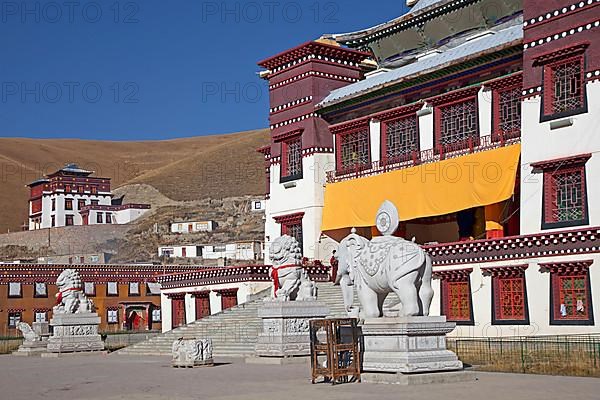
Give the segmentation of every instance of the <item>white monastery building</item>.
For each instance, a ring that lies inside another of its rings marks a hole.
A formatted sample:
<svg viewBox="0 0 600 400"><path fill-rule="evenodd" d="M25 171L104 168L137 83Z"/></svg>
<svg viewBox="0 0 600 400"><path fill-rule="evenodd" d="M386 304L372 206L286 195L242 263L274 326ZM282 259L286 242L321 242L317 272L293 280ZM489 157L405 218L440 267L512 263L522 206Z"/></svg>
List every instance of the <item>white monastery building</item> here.
<svg viewBox="0 0 600 400"><path fill-rule="evenodd" d="M115 224L127 224L138 218L150 209L150 204L120 204L121 199L114 199L111 190L110 178L92 177L93 172L81 168L74 164L68 164L59 170L29 184L30 191L29 208L29 230L76 225Z"/></svg>
<svg viewBox="0 0 600 400"><path fill-rule="evenodd" d="M238 260L249 261L262 259L262 243L259 241L239 241L239 242L217 245L184 245L162 246L158 248L158 256L172 258L193 258Z"/></svg>
<svg viewBox="0 0 600 400"><path fill-rule="evenodd" d="M598 332L600 307L600 140L597 130L600 125L600 8L598 0L414 0L408 13L384 23L358 32L327 35L259 62L270 92L271 144L258 150L265 156L266 196L265 245L282 234L294 235L302 245L306 259L328 261L338 242L354 228L367 239L375 235L375 214L385 199L396 205L402 222L395 234L422 243L433 258L436 296L431 310L460 325L454 334L468 336L506 336L540 334L570 334Z"/></svg>
<svg viewBox="0 0 600 400"><path fill-rule="evenodd" d="M215 229L217 224L213 221L180 221L171 223L170 229L171 233L182 233L180 234L188 233L207 232L211 232Z"/></svg>

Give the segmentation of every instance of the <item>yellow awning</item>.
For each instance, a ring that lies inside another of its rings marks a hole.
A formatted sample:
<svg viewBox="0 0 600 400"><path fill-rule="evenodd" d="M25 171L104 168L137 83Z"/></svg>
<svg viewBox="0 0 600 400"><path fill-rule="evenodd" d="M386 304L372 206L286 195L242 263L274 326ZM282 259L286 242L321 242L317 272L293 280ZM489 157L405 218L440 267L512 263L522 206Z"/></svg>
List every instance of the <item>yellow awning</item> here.
<svg viewBox="0 0 600 400"><path fill-rule="evenodd" d="M401 222L423 217L443 215L479 206L484 206L503 201L513 196L520 154L520 144L513 145L404 169L397 170L377 175L326 184L322 225L322 231L354 227L366 227L375 225L375 214L384 200L389 200L395 204L399 212Z"/></svg>

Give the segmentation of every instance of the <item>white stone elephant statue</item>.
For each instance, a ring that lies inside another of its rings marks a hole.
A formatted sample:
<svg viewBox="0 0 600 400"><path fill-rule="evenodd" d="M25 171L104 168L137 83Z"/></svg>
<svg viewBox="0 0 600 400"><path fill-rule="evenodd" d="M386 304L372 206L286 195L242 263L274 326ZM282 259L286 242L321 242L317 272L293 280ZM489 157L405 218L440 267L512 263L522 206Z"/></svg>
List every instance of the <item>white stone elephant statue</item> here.
<svg viewBox="0 0 600 400"><path fill-rule="evenodd" d="M399 316L427 316L433 296L433 290L431 286L432 272L432 262L430 257L417 243L393 236L380 236L369 240L353 232L340 242L336 256L338 260L338 270L335 283L341 285L346 309L352 316L354 292L356 290L361 307L360 314L362 318L374 318L383 317L383 304L388 294L392 292L396 293L402 305Z"/></svg>

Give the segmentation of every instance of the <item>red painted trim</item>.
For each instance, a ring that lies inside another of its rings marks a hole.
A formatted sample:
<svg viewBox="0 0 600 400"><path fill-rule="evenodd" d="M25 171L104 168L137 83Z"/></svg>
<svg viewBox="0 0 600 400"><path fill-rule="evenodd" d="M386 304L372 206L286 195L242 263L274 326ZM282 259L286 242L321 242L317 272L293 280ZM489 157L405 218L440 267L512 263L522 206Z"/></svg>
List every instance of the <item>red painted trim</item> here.
<svg viewBox="0 0 600 400"><path fill-rule="evenodd" d="M580 1L567 5L563 6L568 8L568 10L565 14L559 11L564 7L558 7L559 15L554 16L553 14L555 10L552 10L542 14L535 17L531 17L526 19L528 22L527 26L522 27L525 30L527 30L536 28L551 22L555 22L563 18L568 17L582 11L586 11L600 4L595 2L591 4L585 4L584 7L579 7L578 5ZM578 7L574 10L570 10L570 6L574 4ZM553 15L551 18L546 19L545 16L549 13ZM541 21L538 21L539 16L545 18ZM534 23L528 23L533 19L537 21Z"/></svg>
<svg viewBox="0 0 600 400"><path fill-rule="evenodd" d="M427 103L433 106L449 105L461 102L477 96L477 94L481 88L481 85L477 85L477 86L464 89L456 90L433 97L426 100Z"/></svg>
<svg viewBox="0 0 600 400"><path fill-rule="evenodd" d="M362 117L362 118L349 121L333 125L329 127L330 132L335 135L340 134L347 134L351 133L367 128L369 128L370 124L370 120L373 119L373 116Z"/></svg>
<svg viewBox="0 0 600 400"><path fill-rule="evenodd" d="M443 270L433 271L433 279L440 279L446 281L461 281L468 280L470 275L473 271L473 268L463 268L465 269Z"/></svg>
<svg viewBox="0 0 600 400"><path fill-rule="evenodd" d="M494 277L518 277L522 276L525 271L529 266L529 264L523 264L521 265L502 266L488 267L482 267L481 270L484 275L488 275Z"/></svg>
<svg viewBox="0 0 600 400"><path fill-rule="evenodd" d="M554 169L562 167L577 166L583 165L590 159L593 154L590 153L561 158L543 161L531 163L530 165L535 169L545 171L550 169Z"/></svg>
<svg viewBox="0 0 600 400"><path fill-rule="evenodd" d="M276 142L275 143L290 139L295 138L299 136L304 132L304 128L300 128L290 131L284 132L274 135L273 136L273 142Z"/></svg>
<svg viewBox="0 0 600 400"><path fill-rule="evenodd" d="M299 213L290 214L279 216L273 217L276 223L284 225L290 225L297 224L302 222L303 216L306 214L303 212L297 212Z"/></svg>
<svg viewBox="0 0 600 400"><path fill-rule="evenodd" d="M540 268L548 271L554 273L563 273L568 274L580 272L586 272L593 263L593 260L584 260L580 261L562 261L556 262L542 263L538 264Z"/></svg>
<svg viewBox="0 0 600 400"><path fill-rule="evenodd" d="M271 70L299 59L308 55L321 55L359 63L365 59L371 57L370 53L352 50L338 46L313 41L309 41L300 45L277 54L259 62L258 65L264 68Z"/></svg>
<svg viewBox="0 0 600 400"><path fill-rule="evenodd" d="M271 145L266 145L261 147L257 149L256 150L256 151L266 156L270 156L271 152Z"/></svg>
<svg viewBox="0 0 600 400"><path fill-rule="evenodd" d="M592 25L593 28L596 21L597 21L597 17L595 17L590 20L578 23L574 25L565 27L559 26L561 30L549 33L546 33L540 37L533 38L529 37L525 40L523 38L523 43L528 44L535 42L537 43L535 47L528 47L525 51L529 50L536 47L546 44L546 38L553 37L558 34L561 37L558 39L553 39L550 43L553 41L564 39L575 34L580 33L576 30L580 27L584 27L587 25ZM567 32L572 29L575 29L575 33L567 35L567 37L562 37L562 33L566 31ZM540 40L544 41L541 45L537 45Z"/></svg>
<svg viewBox="0 0 600 400"><path fill-rule="evenodd" d="M558 49L555 49L551 51L537 56L533 58L533 65L534 67L547 64L553 62L566 58L570 58L577 55L582 55L589 46L591 42L585 41L574 44L571 44Z"/></svg>

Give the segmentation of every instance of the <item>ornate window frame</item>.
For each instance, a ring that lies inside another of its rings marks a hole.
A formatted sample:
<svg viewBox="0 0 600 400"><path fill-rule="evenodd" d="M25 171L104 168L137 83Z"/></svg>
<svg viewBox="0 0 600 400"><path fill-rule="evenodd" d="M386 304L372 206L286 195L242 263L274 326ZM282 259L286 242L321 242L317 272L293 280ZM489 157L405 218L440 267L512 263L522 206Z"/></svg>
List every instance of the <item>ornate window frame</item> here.
<svg viewBox="0 0 600 400"><path fill-rule="evenodd" d="M593 301L591 289L591 279L589 269L593 262L592 260L583 260L585 261L560 262L540 264L540 268L544 271L550 272L550 291L549 295L550 299L550 313L549 317L550 321L550 325L580 325L585 326L594 325L594 314ZM585 310L586 314L583 318L560 318L561 308L560 298L561 296L561 289L560 284L563 277L577 277L585 279L584 286L587 310Z"/></svg>
<svg viewBox="0 0 600 400"><path fill-rule="evenodd" d="M447 320L451 322L455 322L458 325L475 325L474 317L472 293L471 286L470 275L473 270L471 267L466 269L441 271L435 271L433 274L435 279L440 279L441 299L440 304L441 310L441 315L446 316ZM449 285L459 283L466 285L466 289L468 293L469 309L469 314L468 318L460 319L452 318L448 316L448 310L450 301L449 294Z"/></svg>
<svg viewBox="0 0 600 400"><path fill-rule="evenodd" d="M529 265L518 265L516 266L494 267L486 268L482 268L482 274L491 276L492 282L492 304L491 309L492 321L492 325L529 325L530 323L527 288L525 272ZM518 280L522 280L522 285L523 317L519 319L511 318L503 318L501 314L502 301L501 298L502 293L500 284L502 280Z"/></svg>
<svg viewBox="0 0 600 400"><path fill-rule="evenodd" d="M335 167L336 173L341 175L370 169L372 166L370 128L370 118L361 118L361 119L337 125L330 127L330 130L335 137ZM366 162L357 162L352 165L344 167L343 154L344 140L351 136L357 134L361 134L365 135L366 143Z"/></svg>
<svg viewBox="0 0 600 400"><path fill-rule="evenodd" d="M542 162L532 163L531 165L534 169L543 172L542 216L541 229L549 229L589 225L589 211L587 189L587 184L586 163L591 158L591 154L584 154L576 156ZM580 220L558 221L555 217L553 211L555 207L557 193L558 189L555 180L557 176L569 173L577 173L581 174L581 181L582 209L584 216Z"/></svg>
<svg viewBox="0 0 600 400"><path fill-rule="evenodd" d="M290 214L279 216L273 217L276 223L280 224L281 228L281 233L282 235L286 234L294 237L298 240L297 235L293 233L294 226L300 226L300 237L299 244L301 249L303 249L303 226L302 221L305 214L303 211L298 213Z"/></svg>
<svg viewBox="0 0 600 400"><path fill-rule="evenodd" d="M585 73L586 67L586 61L585 52L591 43L588 42L583 42L548 53L546 53L534 58L533 67L542 67L542 106L540 112L540 122L544 122L571 116L588 112L588 106ZM574 62L580 64L579 82L581 93L581 106L577 108L558 112L554 111L553 99L555 92L555 86L553 81L555 72L558 67Z"/></svg>
<svg viewBox="0 0 600 400"><path fill-rule="evenodd" d="M522 122L522 111L521 107L522 101L523 79L521 72L507 77L488 82L485 86L492 90L492 125L491 129L492 135L492 141L497 142L503 142L508 139L513 139L521 137L521 123L518 128L506 133L502 128L502 93L512 92L512 96L518 99L519 103L519 122Z"/></svg>
<svg viewBox="0 0 600 400"><path fill-rule="evenodd" d="M290 182L288 181L298 180L303 178L303 171L302 164L303 160L302 153L302 139L300 135L281 141L281 160L280 179L280 183ZM294 152L295 161L299 165L293 168L297 171L290 171L290 163L289 159L292 151Z"/></svg>
<svg viewBox="0 0 600 400"><path fill-rule="evenodd" d="M380 159L385 164L391 164L400 163L412 160L416 164L420 158L420 134L419 119L416 113L423 105L422 103L418 103L411 106L406 106L395 109L385 113L379 114L377 119L379 119L381 123L380 144ZM388 132L390 125L401 121L405 121L414 118L415 140L415 148L399 157L395 157L391 159L388 158Z"/></svg>
<svg viewBox="0 0 600 400"><path fill-rule="evenodd" d="M428 100L428 103L434 107L434 150L436 154L442 154L465 149L472 149L480 145L480 129L479 110L478 93L481 86L476 86L467 89L455 91L440 95ZM473 102L474 115L476 130L475 134L461 141L456 141L446 145L441 145L442 137L442 129L443 121L442 114L445 108L468 103Z"/></svg>

